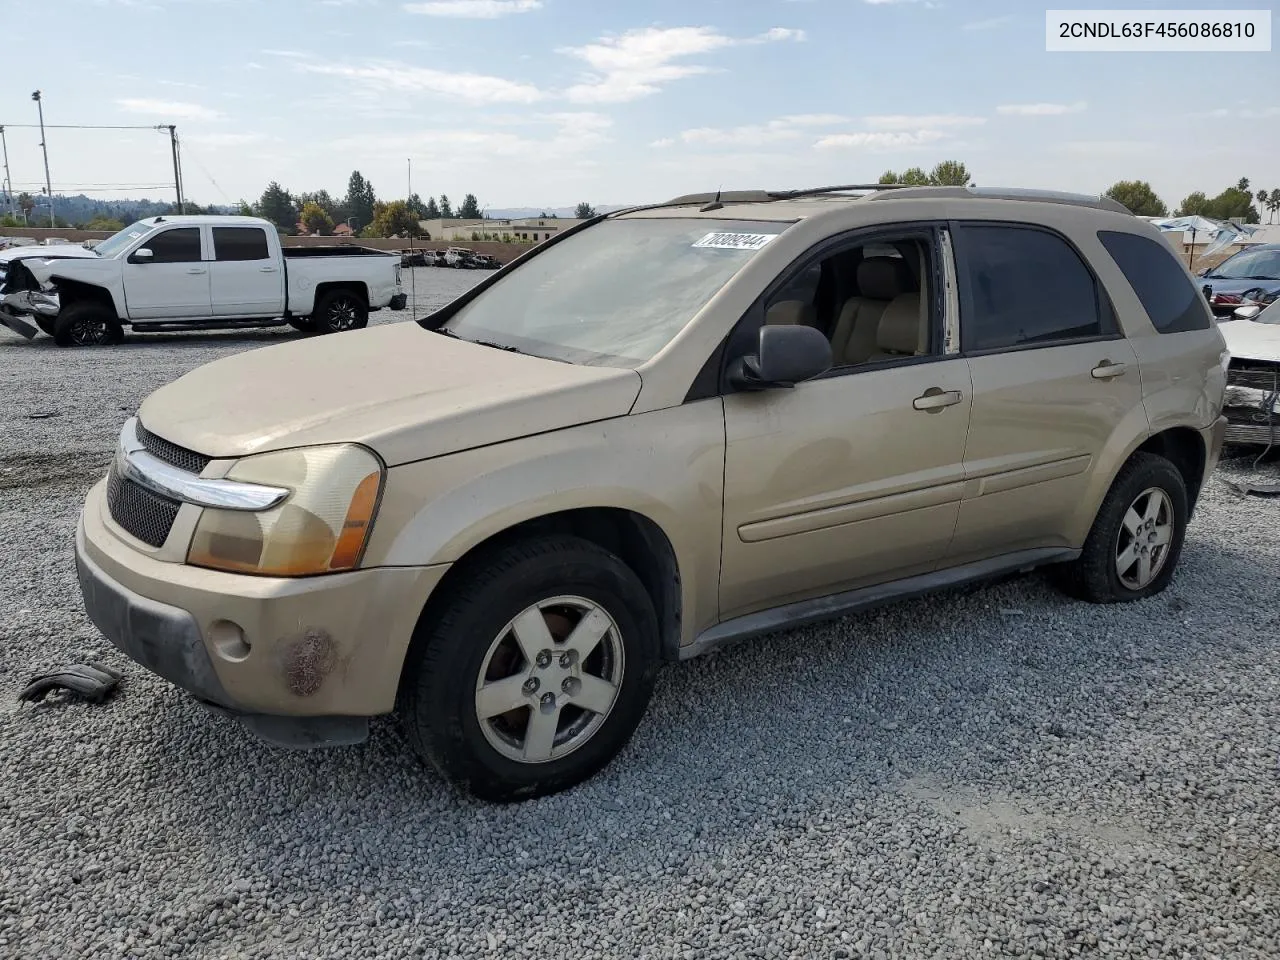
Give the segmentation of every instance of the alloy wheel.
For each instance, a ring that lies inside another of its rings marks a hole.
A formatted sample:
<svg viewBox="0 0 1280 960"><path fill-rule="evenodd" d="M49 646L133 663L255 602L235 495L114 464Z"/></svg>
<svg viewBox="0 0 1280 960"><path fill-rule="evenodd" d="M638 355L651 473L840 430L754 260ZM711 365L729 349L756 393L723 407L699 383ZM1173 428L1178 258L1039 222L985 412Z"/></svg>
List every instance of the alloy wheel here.
<svg viewBox="0 0 1280 960"><path fill-rule="evenodd" d="M1117 575L1121 583L1130 590L1142 590L1153 582L1162 570L1168 557L1173 535L1175 519L1172 501L1163 489L1152 487L1141 492L1130 505L1123 517L1116 544L1115 565Z"/></svg>

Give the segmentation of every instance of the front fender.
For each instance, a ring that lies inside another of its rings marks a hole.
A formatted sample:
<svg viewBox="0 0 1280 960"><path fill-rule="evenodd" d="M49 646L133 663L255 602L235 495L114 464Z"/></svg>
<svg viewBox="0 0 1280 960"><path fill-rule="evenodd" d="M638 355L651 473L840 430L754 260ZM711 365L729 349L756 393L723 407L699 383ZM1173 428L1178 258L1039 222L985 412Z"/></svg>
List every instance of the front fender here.
<svg viewBox="0 0 1280 960"><path fill-rule="evenodd" d="M416 566L453 563L488 539L523 522L556 513L583 508L613 508L641 514L663 530L675 554L681 585L682 645L717 619L724 453L723 408L718 398L641 415L623 417L392 468L365 559L367 565Z"/></svg>
<svg viewBox="0 0 1280 960"><path fill-rule="evenodd" d="M100 291L110 298L117 317L127 318L127 306L118 264L114 261L84 260L52 260L28 265L32 273L42 284L52 284L59 288L60 293L78 286ZM63 302L75 298L62 295Z"/></svg>

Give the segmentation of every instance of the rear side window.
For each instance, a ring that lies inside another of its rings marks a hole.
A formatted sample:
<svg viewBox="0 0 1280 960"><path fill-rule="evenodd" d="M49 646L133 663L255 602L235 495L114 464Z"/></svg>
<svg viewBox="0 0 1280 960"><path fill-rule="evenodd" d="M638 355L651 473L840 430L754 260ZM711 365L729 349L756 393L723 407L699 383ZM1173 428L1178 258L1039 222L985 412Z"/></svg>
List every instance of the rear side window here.
<svg viewBox="0 0 1280 960"><path fill-rule="evenodd" d="M265 233L261 228L247 227L214 227L213 234L216 261L252 261L269 259L269 249Z"/></svg>
<svg viewBox="0 0 1280 960"><path fill-rule="evenodd" d="M1098 237L1128 281L1156 329L1162 334L1208 329L1210 325L1209 311L1203 298L1167 245L1142 236L1123 232L1099 231Z"/></svg>
<svg viewBox="0 0 1280 960"><path fill-rule="evenodd" d="M954 234L961 305L961 339L964 352L987 351L1095 338L1113 333L1109 304L1103 299L1094 276L1071 245L1057 235L1038 229L1018 226L969 224L956 227Z"/></svg>
<svg viewBox="0 0 1280 960"><path fill-rule="evenodd" d="M153 251L152 263L163 263L199 262L201 258L200 228L176 228L158 234L150 238L144 245Z"/></svg>

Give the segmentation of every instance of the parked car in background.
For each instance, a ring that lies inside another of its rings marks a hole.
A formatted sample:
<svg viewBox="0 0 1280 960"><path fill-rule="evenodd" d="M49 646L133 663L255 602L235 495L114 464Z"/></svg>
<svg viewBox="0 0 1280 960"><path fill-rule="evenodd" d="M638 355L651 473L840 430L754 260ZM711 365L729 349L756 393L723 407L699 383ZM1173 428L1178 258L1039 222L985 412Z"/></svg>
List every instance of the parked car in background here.
<svg viewBox="0 0 1280 960"><path fill-rule="evenodd" d="M660 661L693 657L727 643L964 582L1045 566L1069 595L1098 603L1137 601L1163 592L1174 576L1189 518L1222 446L1226 348L1191 275L1156 229L1108 199L1029 191L872 186L804 191L699 194L581 222L422 320L240 353L198 368L150 395L123 428L113 466L88 494L75 537L79 581L89 617L121 651L267 738L296 745L355 743L367 736L370 716L398 711L411 745L449 779L487 800L515 801L564 789L598 772L626 744L645 713Z"/></svg>
<svg viewBox="0 0 1280 960"><path fill-rule="evenodd" d="M364 328L371 310L405 308L407 297L400 289L400 263L396 254L353 246L282 248L275 226L260 218L219 216L161 216L136 222L90 250L70 244L58 251L76 251L73 259L25 259L8 274L6 289L27 295L27 308L38 326L63 346L118 344L126 324L139 331L209 329L290 325L300 330L328 333Z"/></svg>
<svg viewBox="0 0 1280 960"><path fill-rule="evenodd" d="M1260 244L1234 254L1217 266L1201 272L1199 276L1203 286L1208 287L1207 296L1215 316L1231 316L1237 307L1252 303L1265 306L1280 297L1280 244Z"/></svg>
<svg viewBox="0 0 1280 960"><path fill-rule="evenodd" d="M1264 309L1255 304L1238 307L1230 320L1218 322L1231 357L1228 369L1224 412L1229 422L1225 439L1230 443L1280 448L1280 301L1274 301Z"/></svg>

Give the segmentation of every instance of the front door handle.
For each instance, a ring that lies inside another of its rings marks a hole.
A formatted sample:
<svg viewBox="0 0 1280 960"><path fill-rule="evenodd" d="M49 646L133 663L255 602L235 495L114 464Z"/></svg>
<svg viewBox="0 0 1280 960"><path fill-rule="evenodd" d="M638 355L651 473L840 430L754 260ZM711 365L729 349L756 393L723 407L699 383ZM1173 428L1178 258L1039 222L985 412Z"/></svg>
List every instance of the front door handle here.
<svg viewBox="0 0 1280 960"><path fill-rule="evenodd" d="M205 274L206 270L202 268L190 268L187 272L192 275L198 275Z"/></svg>
<svg viewBox="0 0 1280 960"><path fill-rule="evenodd" d="M1108 360L1103 360L1100 364L1091 370L1091 377L1102 380L1114 378L1124 374L1126 367L1124 363L1114 363Z"/></svg>
<svg viewBox="0 0 1280 960"><path fill-rule="evenodd" d="M914 399L913 404L914 409L929 412L938 412L947 407L960 403L962 399L960 390L944 391L939 388L934 387L926 390L924 394Z"/></svg>
<svg viewBox="0 0 1280 960"><path fill-rule="evenodd" d="M267 273L272 273L276 272L276 268L272 266L260 267L260 272Z"/></svg>

